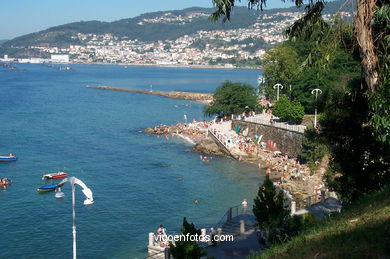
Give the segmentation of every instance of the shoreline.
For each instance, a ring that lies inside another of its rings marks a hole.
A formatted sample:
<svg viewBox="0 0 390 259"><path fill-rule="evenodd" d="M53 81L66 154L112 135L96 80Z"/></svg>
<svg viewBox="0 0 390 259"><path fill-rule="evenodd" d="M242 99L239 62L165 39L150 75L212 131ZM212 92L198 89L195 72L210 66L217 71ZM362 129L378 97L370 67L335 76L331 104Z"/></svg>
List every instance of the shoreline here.
<svg viewBox="0 0 390 259"><path fill-rule="evenodd" d="M174 64L156 64L134 63L115 63L93 62L74 62L62 63L48 62L34 63L28 62L8 61L0 61L0 63L5 63L28 64L46 64L65 65L63 66L72 65L104 65L117 66L150 67L173 68L180 68L203 69L226 69L231 70L235 69L252 70L262 70L262 66L256 67L247 66L241 67L232 66L214 65L199 65L201 64L196 65Z"/></svg>
<svg viewBox="0 0 390 259"><path fill-rule="evenodd" d="M265 170L267 174L274 183L274 185L286 191L292 196L294 200L301 203L303 199L313 196L320 197L322 191L328 191L325 183L324 176L327 166L327 161L322 161L314 171L311 171L309 167L304 164L300 164L298 158L290 158L282 154L278 151L271 151L260 145L250 142L244 137L238 134L234 137L228 135L233 132L229 127L229 133L224 132L221 123L212 122L196 122L185 124L180 123L168 126L164 125L156 126L153 128L148 128L143 131L149 134L164 135L168 139L170 135L179 137L188 142L195 145L192 151L201 154L201 158L206 155L230 157L239 162L250 163L254 165L258 164L259 171ZM219 133L220 137L226 138L230 138L230 142L228 149L231 155L228 155L216 141L208 135L209 128ZM232 141L237 143L233 145ZM230 123L229 121L224 123Z"/></svg>
<svg viewBox="0 0 390 259"><path fill-rule="evenodd" d="M244 67L227 66L217 65L196 65L174 64L155 64L133 63L113 63L95 62L91 63L75 62L71 62L67 63L57 63L60 64L70 64L91 65L108 65L129 66L150 67L175 68L183 68L204 69L235 69L256 70L262 70L262 67L252 67L248 66Z"/></svg>

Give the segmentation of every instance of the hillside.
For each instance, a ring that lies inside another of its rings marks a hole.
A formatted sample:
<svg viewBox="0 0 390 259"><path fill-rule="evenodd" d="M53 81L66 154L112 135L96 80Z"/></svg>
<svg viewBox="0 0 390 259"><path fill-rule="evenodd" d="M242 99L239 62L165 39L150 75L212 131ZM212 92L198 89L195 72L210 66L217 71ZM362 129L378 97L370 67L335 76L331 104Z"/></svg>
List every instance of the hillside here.
<svg viewBox="0 0 390 259"><path fill-rule="evenodd" d="M2 45L5 48L12 46L50 45L61 46L67 46L70 44L79 44L80 40L71 37L77 33L92 34L103 34L110 33L118 37L126 37L131 40L137 39L141 41L148 42L160 40L172 40L186 35L193 34L200 30L208 31L215 30L225 30L241 28L246 28L255 23L258 16L266 14L274 14L280 12L303 12L303 8L299 9L295 7L265 10L264 11L250 10L244 7L236 7L233 12L231 22L224 23L220 22L216 23L209 22L209 15L215 10L211 8L200 8L194 7L188 9L163 12L156 12L148 13L132 18L124 19L112 22L88 21L76 22L49 28L45 30L21 36L8 41ZM145 23L144 20L150 20L167 14L176 17L183 17L183 22L171 22ZM342 1L327 3L324 13L335 13L341 5ZM189 15L195 13L207 14L208 15L186 19Z"/></svg>
<svg viewBox="0 0 390 259"><path fill-rule="evenodd" d="M252 256L251 259L270 258L372 258L390 258L390 188L388 187L382 191L369 195L347 207L341 214L336 215L299 235L294 238L289 242L272 248L258 256Z"/></svg>

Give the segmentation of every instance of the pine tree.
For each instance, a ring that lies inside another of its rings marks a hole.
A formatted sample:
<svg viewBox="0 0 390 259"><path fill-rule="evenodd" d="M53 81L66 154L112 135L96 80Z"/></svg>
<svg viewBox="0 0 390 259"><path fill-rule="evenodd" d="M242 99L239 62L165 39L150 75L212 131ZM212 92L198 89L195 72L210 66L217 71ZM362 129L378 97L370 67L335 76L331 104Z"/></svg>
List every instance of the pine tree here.
<svg viewBox="0 0 390 259"><path fill-rule="evenodd" d="M275 188L272 181L270 180L268 174L263 184L259 188L258 194L254 201L253 212L256 217L258 222L258 226L263 229L267 229L279 226L288 218L290 211L284 208L284 199L282 191L278 192Z"/></svg>

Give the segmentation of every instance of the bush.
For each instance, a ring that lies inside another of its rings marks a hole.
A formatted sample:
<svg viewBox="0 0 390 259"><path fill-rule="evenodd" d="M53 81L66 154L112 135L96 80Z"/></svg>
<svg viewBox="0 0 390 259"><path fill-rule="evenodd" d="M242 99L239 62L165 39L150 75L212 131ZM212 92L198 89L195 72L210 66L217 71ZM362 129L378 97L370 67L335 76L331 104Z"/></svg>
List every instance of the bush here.
<svg viewBox="0 0 390 259"><path fill-rule="evenodd" d="M297 100L291 101L286 97L281 97L277 102L272 110L274 115L278 117L283 120L291 121L296 123L300 123L302 121L304 114L304 107Z"/></svg>

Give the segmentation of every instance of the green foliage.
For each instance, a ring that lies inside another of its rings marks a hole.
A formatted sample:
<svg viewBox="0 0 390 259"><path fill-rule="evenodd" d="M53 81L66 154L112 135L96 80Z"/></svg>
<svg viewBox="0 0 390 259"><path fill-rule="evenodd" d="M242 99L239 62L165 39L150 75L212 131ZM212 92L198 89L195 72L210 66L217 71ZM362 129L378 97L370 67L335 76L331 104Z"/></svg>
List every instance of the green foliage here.
<svg viewBox="0 0 390 259"><path fill-rule="evenodd" d="M377 92L369 94L370 115L371 117L370 122L373 128L373 134L377 140L390 145L390 25L390 5L384 5L377 9L374 16L373 33L378 54L381 77L381 86Z"/></svg>
<svg viewBox="0 0 390 259"><path fill-rule="evenodd" d="M320 121L321 126L325 129L321 133L322 137L327 139L332 155L330 163L331 169L328 171L327 178L328 185L334 190L341 194L344 199L348 200L355 199L364 193L377 190L390 183L390 146L386 143L377 140L374 136L373 129L368 123L370 119L368 106L369 102L364 90L354 86L360 85L360 81L352 81L348 88L335 91L328 98L324 113Z"/></svg>
<svg viewBox="0 0 390 259"><path fill-rule="evenodd" d="M329 154L329 149L324 138L319 134L317 134L313 128L305 130L304 138L302 144L302 149L299 155L299 160L300 158L301 163L306 163L311 169L313 171L317 169L317 165L322 159L326 154Z"/></svg>
<svg viewBox="0 0 390 259"><path fill-rule="evenodd" d="M274 259L285 258L299 259L304 258L377 258L388 257L390 244L388 237L390 229L389 210L390 212L390 188L388 187L380 191L363 197L348 206L344 207L341 213L335 214L308 227L289 241L285 243L273 246L256 255L251 255L250 259L270 258ZM305 213L303 216L309 215Z"/></svg>
<svg viewBox="0 0 390 259"><path fill-rule="evenodd" d="M276 103L272 110L273 115L274 115L280 118L281 119L287 119L288 117L291 103L288 99L287 97L280 97L280 98Z"/></svg>
<svg viewBox="0 0 390 259"><path fill-rule="evenodd" d="M318 223L318 219L312 214L310 213L306 213L301 216L301 218L302 228L305 229L312 227Z"/></svg>
<svg viewBox="0 0 390 259"><path fill-rule="evenodd" d="M297 100L291 101L286 97L281 97L277 102L272 110L273 114L283 120L286 120L299 123L300 122L301 122L304 116L304 109L303 107Z"/></svg>
<svg viewBox="0 0 390 259"><path fill-rule="evenodd" d="M284 208L284 201L283 192L277 192L272 182L267 174L265 181L259 188L257 197L254 199L253 212L258 222L258 226L263 229L270 229L274 227L280 226L289 216L290 211Z"/></svg>
<svg viewBox="0 0 390 259"><path fill-rule="evenodd" d="M177 259L198 259L206 255L205 251L194 241L177 241L174 246L174 244L170 242L169 246L170 248L170 252L173 257ZM198 231L195 227L193 223L189 224L186 219L185 216L183 220L182 232L181 234L185 235L189 234L190 235L200 235L200 231Z"/></svg>
<svg viewBox="0 0 390 259"><path fill-rule="evenodd" d="M292 82L293 78L300 72L300 66L297 52L293 48L286 45L287 44L282 44L268 51L267 52L263 60L263 68L264 72L263 74L266 80L266 87L267 96L272 99L275 99L275 91L273 88L274 85L278 83L282 84L284 87L280 93L287 92L288 85Z"/></svg>
<svg viewBox="0 0 390 259"><path fill-rule="evenodd" d="M212 115L225 116L229 116L232 114L239 114L247 111L251 111L255 110L257 99L255 88L247 84L238 83L234 83L229 81L225 81L222 85L217 88L214 94L214 102L210 106L206 106L204 110L205 115L211 116Z"/></svg>

